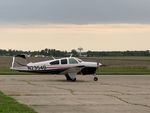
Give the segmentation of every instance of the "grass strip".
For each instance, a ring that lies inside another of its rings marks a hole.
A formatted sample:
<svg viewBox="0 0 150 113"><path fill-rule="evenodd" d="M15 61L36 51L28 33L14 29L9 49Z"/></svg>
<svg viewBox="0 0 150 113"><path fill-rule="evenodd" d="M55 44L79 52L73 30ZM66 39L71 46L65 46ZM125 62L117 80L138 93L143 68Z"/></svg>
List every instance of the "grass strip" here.
<svg viewBox="0 0 150 113"><path fill-rule="evenodd" d="M150 75L150 68L146 67L101 67L97 69L97 74L100 75ZM12 70L11 70L8 68L0 68L0 75L34 75L38 74L36 73L20 72Z"/></svg>
<svg viewBox="0 0 150 113"><path fill-rule="evenodd" d="M97 74L100 75L150 75L150 69L146 67L101 67L97 70Z"/></svg>
<svg viewBox="0 0 150 113"><path fill-rule="evenodd" d="M21 72L17 72L19 71L12 70L6 67L7 68L0 68L0 75L34 75L35 73Z"/></svg>
<svg viewBox="0 0 150 113"><path fill-rule="evenodd" d="M0 113L38 113L34 111L34 110L23 104L18 103L16 100L10 97L5 95L1 92L0 93Z"/></svg>

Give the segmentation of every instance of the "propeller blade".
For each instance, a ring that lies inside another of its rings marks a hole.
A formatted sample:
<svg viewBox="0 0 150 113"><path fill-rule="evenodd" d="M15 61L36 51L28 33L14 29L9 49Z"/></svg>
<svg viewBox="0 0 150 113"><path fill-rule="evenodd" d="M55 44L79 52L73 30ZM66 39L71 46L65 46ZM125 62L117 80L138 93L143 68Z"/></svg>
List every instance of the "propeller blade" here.
<svg viewBox="0 0 150 113"><path fill-rule="evenodd" d="M97 67L99 67L101 63L100 64L100 59L97 59Z"/></svg>

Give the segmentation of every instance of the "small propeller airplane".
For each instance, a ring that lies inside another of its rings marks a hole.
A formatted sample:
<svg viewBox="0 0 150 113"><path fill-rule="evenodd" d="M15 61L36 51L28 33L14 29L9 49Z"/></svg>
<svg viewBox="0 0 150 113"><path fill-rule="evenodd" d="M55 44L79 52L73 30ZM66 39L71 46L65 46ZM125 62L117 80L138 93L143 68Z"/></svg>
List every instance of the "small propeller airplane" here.
<svg viewBox="0 0 150 113"><path fill-rule="evenodd" d="M31 72L35 73L50 74L54 74L65 75L67 81L76 81L76 76L77 74L86 75L93 75L94 77L94 81L98 81L98 76L97 78L96 72L97 68L101 66L102 64L99 62L87 62L83 61L80 59L72 56L64 58L56 59L53 56L53 60L49 60L45 61L32 63L33 62L28 63L26 56L27 55L17 55L13 57L13 59L11 69L14 70L22 72Z"/></svg>

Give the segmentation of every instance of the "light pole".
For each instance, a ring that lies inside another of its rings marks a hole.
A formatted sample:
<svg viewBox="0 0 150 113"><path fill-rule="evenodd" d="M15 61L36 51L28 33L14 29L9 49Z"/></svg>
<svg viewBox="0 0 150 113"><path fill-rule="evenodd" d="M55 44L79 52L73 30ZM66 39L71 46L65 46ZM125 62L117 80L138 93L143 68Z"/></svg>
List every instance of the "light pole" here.
<svg viewBox="0 0 150 113"><path fill-rule="evenodd" d="M78 55L81 56L81 51L84 49L81 47L78 48L80 54Z"/></svg>

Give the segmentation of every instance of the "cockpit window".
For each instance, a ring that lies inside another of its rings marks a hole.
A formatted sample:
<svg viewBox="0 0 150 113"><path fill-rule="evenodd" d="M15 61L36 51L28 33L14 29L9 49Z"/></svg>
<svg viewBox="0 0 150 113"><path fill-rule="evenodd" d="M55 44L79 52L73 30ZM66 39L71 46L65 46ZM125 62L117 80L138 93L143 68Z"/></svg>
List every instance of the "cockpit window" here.
<svg viewBox="0 0 150 113"><path fill-rule="evenodd" d="M62 59L61 62L61 64L67 64L67 59Z"/></svg>
<svg viewBox="0 0 150 113"><path fill-rule="evenodd" d="M70 58L69 60L69 64L78 64L78 63L74 58Z"/></svg>
<svg viewBox="0 0 150 113"><path fill-rule="evenodd" d="M58 65L59 64L59 60L57 60L49 63L52 65Z"/></svg>

